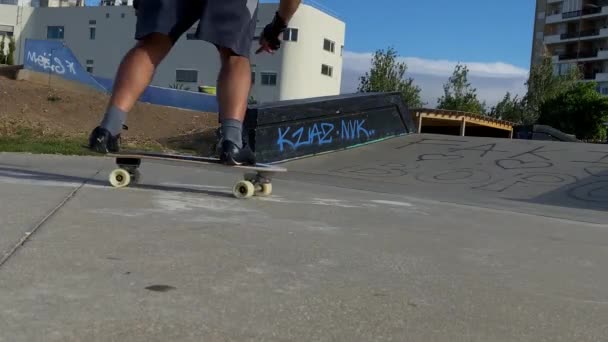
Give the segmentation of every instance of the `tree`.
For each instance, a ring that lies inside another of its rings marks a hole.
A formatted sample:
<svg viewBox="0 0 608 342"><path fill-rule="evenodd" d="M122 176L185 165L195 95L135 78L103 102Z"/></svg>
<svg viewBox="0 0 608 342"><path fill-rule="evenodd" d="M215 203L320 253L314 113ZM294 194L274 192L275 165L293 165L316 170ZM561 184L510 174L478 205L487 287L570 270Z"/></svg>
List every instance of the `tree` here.
<svg viewBox="0 0 608 342"><path fill-rule="evenodd" d="M516 124L522 124L526 121L525 117L527 112L524 100L519 100L518 96L512 97L511 93L507 92L503 99L493 107L488 114L490 116L495 118L512 122Z"/></svg>
<svg viewBox="0 0 608 342"><path fill-rule="evenodd" d="M438 109L452 110L484 114L486 110L485 102L483 103L478 100L476 93L476 89L471 87L471 85L468 81L468 68L460 64L457 64L453 73L449 79L448 83L444 84L444 95L438 99Z"/></svg>
<svg viewBox="0 0 608 342"><path fill-rule="evenodd" d="M5 64L6 57L5 52L5 35L2 35L2 39L0 41L0 64Z"/></svg>
<svg viewBox="0 0 608 342"><path fill-rule="evenodd" d="M9 47L9 52L6 58L6 64L10 65L14 65L14 53L16 48L15 43L15 41L13 37L11 37L9 38L9 42L8 49Z"/></svg>
<svg viewBox="0 0 608 342"><path fill-rule="evenodd" d="M372 59L372 66L369 72L359 78L360 82L358 88L358 92L399 92L407 106L411 108L421 107L425 104L421 100L421 89L413 84L413 78L404 79L404 76L407 70L407 64L397 61L397 53L394 48L390 47L386 51L382 50L377 50Z"/></svg>
<svg viewBox="0 0 608 342"><path fill-rule="evenodd" d="M555 75L554 68L551 57L547 55L542 57L541 62L531 68L529 77L526 83L528 90L524 99L527 113L523 119L525 124L531 124L536 122L541 114L541 108L545 102L556 98L574 87L581 78L581 71L576 67L572 67L564 75Z"/></svg>
<svg viewBox="0 0 608 342"><path fill-rule="evenodd" d="M597 139L601 139L605 137L605 128L602 124L608 120L608 98L599 93L596 89L597 85L595 82L582 82L574 84L571 88L552 98L544 102L540 107L540 111L539 124L548 125L567 133L571 134L575 134L577 138L582 140Z"/></svg>

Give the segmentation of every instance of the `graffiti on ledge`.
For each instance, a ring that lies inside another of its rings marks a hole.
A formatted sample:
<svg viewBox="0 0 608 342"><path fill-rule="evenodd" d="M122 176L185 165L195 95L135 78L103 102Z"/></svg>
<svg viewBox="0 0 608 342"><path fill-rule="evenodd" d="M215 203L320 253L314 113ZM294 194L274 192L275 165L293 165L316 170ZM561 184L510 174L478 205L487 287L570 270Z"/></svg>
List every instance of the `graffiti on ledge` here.
<svg viewBox="0 0 608 342"><path fill-rule="evenodd" d="M328 122L315 123L295 129L290 126L278 128L278 137L276 143L279 147L279 151L283 152L287 146L295 150L302 146L308 146L313 145L320 146L333 143L337 139L344 141L349 141L361 139L368 139L375 135L375 131L366 126L366 119L349 119L351 120L342 119L338 125Z"/></svg>

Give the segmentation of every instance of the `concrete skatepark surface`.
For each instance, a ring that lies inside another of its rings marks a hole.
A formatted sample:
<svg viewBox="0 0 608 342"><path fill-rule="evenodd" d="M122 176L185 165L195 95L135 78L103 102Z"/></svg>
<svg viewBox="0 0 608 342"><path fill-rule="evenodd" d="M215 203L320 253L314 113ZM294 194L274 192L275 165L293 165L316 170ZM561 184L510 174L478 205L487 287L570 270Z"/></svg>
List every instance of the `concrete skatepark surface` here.
<svg viewBox="0 0 608 342"><path fill-rule="evenodd" d="M599 145L424 135L412 135L348 150L285 163L290 172L274 179L274 197L236 200L229 189L242 173L143 162L143 184L127 189L110 189L106 177L114 165L110 158L0 154L0 249L3 263L0 267L0 341L407 341L601 341L608 335L608 291L605 261L608 256L608 146Z"/></svg>

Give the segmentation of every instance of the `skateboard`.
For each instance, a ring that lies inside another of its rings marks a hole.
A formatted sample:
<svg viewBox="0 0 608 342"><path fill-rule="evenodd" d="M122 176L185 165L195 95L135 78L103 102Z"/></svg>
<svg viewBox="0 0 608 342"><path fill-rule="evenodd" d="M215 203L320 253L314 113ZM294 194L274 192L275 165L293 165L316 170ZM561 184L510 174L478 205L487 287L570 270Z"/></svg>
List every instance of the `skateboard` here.
<svg viewBox="0 0 608 342"><path fill-rule="evenodd" d="M249 198L253 196L270 196L272 192L272 187L271 178L275 173L286 172L287 169L271 165L259 163L253 166L247 165L224 165L218 158L203 157L179 154L136 151L124 151L116 153L108 153L106 156L115 158L118 167L110 172L109 179L111 186L118 188L126 187L132 183L138 183L142 177L139 169L142 160L147 160L165 162L173 162L199 166L211 166L241 169L245 172L244 179L237 182L233 187L233 195L237 198Z"/></svg>

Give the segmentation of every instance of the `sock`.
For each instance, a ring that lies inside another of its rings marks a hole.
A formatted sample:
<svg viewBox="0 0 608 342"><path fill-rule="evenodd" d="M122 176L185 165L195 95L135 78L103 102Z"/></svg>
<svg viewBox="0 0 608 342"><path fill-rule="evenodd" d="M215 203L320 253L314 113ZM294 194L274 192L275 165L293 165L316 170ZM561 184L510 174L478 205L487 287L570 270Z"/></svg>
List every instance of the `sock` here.
<svg viewBox="0 0 608 342"><path fill-rule="evenodd" d="M221 124L222 134L224 139L232 142L240 148L242 148L242 124L240 121L232 119L224 119Z"/></svg>
<svg viewBox="0 0 608 342"><path fill-rule="evenodd" d="M100 125L101 127L106 129L114 136L118 134L122 131L123 124L125 123L127 114L117 107L112 105L105 114L105 115Z"/></svg>

